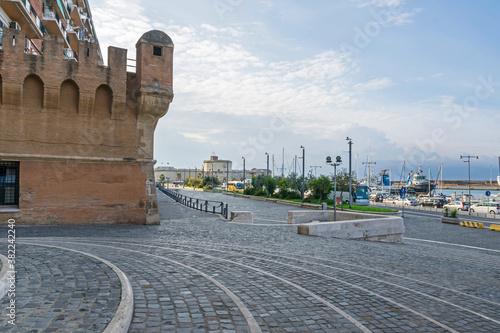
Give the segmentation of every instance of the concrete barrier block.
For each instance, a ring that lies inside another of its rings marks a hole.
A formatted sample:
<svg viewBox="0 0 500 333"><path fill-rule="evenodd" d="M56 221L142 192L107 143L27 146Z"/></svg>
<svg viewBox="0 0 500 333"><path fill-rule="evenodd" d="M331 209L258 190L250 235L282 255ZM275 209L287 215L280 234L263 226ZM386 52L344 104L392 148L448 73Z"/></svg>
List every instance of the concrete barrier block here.
<svg viewBox="0 0 500 333"><path fill-rule="evenodd" d="M357 212L337 212L337 221L333 221L334 215L334 211L289 211L287 222L290 224L299 224L298 229L299 234L332 238L355 239L402 243L405 229L403 219L397 216L388 216L369 214Z"/></svg>
<svg viewBox="0 0 500 333"><path fill-rule="evenodd" d="M253 212L247 211L232 211L230 215L230 222L238 222L249 223L253 223Z"/></svg>
<svg viewBox="0 0 500 333"><path fill-rule="evenodd" d="M354 239L363 240L379 241L403 243L404 228L403 219L399 217L386 217L388 218L359 220L351 221L325 222L313 222L299 226L298 233L313 236L317 236L331 238Z"/></svg>

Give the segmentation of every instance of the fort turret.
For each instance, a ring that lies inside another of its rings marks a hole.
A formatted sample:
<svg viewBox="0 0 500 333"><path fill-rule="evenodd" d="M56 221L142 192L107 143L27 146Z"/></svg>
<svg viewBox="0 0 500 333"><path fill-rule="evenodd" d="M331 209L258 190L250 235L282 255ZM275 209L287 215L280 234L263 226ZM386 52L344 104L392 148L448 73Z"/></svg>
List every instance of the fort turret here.
<svg viewBox="0 0 500 333"><path fill-rule="evenodd" d="M62 37L45 34L40 55L27 54L25 48L25 31L4 28L0 61L0 217L17 218L20 224L142 224L159 223L159 219L154 181L153 138L157 122L167 111L173 97L172 76L173 42L165 33L156 30L145 33L137 43L136 73L127 72L127 49L108 47L108 66L102 64L98 44L85 40L78 41L78 59L67 57L64 53L64 41Z"/></svg>

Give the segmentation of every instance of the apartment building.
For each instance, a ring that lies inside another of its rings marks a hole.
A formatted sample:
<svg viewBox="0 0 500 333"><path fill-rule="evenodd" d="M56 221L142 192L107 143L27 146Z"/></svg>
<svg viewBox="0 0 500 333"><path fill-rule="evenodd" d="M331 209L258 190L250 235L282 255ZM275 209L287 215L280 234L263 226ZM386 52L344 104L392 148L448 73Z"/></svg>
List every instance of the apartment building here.
<svg viewBox="0 0 500 333"><path fill-rule="evenodd" d="M64 41L61 54L68 59L73 59L77 60L79 51L78 46L78 41L88 41L94 43L98 43L89 5L87 0L0 0L0 33L3 34L3 27L25 31L25 36L24 45L25 53L30 54L38 55L42 54L42 46L44 35L50 35L62 37Z"/></svg>

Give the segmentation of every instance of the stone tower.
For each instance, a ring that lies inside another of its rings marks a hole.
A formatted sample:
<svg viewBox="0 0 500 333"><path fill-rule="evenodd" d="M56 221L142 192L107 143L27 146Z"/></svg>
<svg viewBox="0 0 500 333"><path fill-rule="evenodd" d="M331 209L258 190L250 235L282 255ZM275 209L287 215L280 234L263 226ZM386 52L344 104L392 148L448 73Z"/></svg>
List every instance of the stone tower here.
<svg viewBox="0 0 500 333"><path fill-rule="evenodd" d="M158 119L165 115L173 98L172 72L173 58L173 44L171 38L161 31L151 31L144 34L137 43L136 73L127 72L127 50L113 47L108 47L108 66L103 66L99 58L97 44L86 41L78 41L78 60L63 57L63 38L47 35L43 39L43 55L24 54L24 31L4 28L2 48L0 52L0 219L15 218L19 224L159 224L159 218L154 180L153 138Z"/></svg>

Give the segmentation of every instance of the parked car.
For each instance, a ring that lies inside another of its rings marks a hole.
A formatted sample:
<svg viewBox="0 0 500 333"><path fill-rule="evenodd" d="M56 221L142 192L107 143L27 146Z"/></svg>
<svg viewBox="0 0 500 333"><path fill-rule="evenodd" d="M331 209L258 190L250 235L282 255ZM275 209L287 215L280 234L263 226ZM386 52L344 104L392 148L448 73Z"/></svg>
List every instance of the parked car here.
<svg viewBox="0 0 500 333"><path fill-rule="evenodd" d="M420 201L419 205L423 207L425 206L429 206L435 208L442 208L448 202L444 199L436 198L427 198L422 201Z"/></svg>
<svg viewBox="0 0 500 333"><path fill-rule="evenodd" d="M419 201L413 198L405 198L404 201L404 205L409 206L417 206L419 205Z"/></svg>
<svg viewBox="0 0 500 333"><path fill-rule="evenodd" d="M396 199L392 201L393 204L398 205L412 206L416 206L420 203L415 199L411 198L407 198L403 199Z"/></svg>
<svg viewBox="0 0 500 333"><path fill-rule="evenodd" d="M444 205L443 208L447 208L451 211L455 210L462 211L468 211L469 207L469 203L468 202L460 201L453 201L449 203Z"/></svg>
<svg viewBox="0 0 500 333"><path fill-rule="evenodd" d="M474 212L490 214L499 214L500 212L500 203L494 202L482 202L484 203L479 203L471 206L470 208L470 212Z"/></svg>

